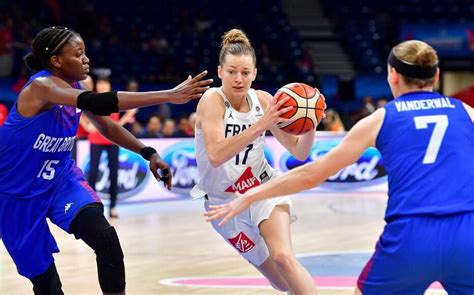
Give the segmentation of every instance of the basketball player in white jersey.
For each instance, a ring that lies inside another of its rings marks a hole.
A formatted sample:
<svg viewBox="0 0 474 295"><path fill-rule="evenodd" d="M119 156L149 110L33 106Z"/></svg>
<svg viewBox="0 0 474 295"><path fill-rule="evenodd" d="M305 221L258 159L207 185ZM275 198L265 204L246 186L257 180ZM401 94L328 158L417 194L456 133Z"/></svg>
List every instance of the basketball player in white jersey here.
<svg viewBox="0 0 474 295"><path fill-rule="evenodd" d="M234 198L233 192L242 192L259 185L276 176L276 172L268 163L264 155L264 147L265 131L270 130L280 143L298 159L303 160L308 157L315 137L315 130L300 136L290 135L278 129L277 123L290 121L279 116L293 107L279 109L288 99L277 102L268 92L251 89L251 83L256 77L256 59L254 50L244 32L234 29L224 34L219 59L218 75L222 82L222 87L209 89L198 103L195 135L197 164L200 174L200 180L191 193L194 198L204 197L206 210L212 205L226 203ZM310 275L295 258L291 245L290 224L296 219L292 211L290 199L281 197L256 203L222 227L213 222L214 229L247 260L259 270L271 283L274 288L295 295L317 294L316 287Z"/></svg>

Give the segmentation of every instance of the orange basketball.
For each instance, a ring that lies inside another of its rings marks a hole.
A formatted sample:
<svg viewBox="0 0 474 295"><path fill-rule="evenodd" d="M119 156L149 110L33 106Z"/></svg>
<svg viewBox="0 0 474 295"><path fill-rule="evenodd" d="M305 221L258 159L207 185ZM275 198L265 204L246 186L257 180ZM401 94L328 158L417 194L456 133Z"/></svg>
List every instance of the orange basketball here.
<svg viewBox="0 0 474 295"><path fill-rule="evenodd" d="M308 132L316 127L324 116L324 111L326 106L324 98L318 89L315 88L303 83L290 83L280 88L275 95L278 101L289 96L291 98L281 108L291 106L295 107L292 110L282 115L282 117L290 119L291 118L296 119L290 123L281 123L277 126L282 130L290 134L299 135Z"/></svg>

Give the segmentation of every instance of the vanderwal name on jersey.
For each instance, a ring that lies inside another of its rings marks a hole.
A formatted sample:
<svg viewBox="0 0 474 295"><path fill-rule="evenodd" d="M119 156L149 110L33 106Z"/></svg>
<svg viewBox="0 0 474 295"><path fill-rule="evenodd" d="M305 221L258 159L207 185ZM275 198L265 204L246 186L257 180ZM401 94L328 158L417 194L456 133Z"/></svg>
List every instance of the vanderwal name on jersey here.
<svg viewBox="0 0 474 295"><path fill-rule="evenodd" d="M448 108L456 108L451 103L449 99L445 97L439 97L441 98L424 99L409 101L395 101L394 103L398 112L410 111L421 110L433 109Z"/></svg>

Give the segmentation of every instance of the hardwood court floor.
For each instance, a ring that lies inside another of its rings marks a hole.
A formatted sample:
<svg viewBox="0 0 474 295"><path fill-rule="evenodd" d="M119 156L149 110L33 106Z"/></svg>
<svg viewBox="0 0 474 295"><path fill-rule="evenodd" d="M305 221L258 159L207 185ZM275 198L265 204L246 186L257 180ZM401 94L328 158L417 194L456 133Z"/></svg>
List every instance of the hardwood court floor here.
<svg viewBox="0 0 474 295"><path fill-rule="evenodd" d="M231 295L254 294L283 294L270 289L242 288L220 288L169 286L160 283L160 280L179 277L208 277L215 278L227 276L259 276L258 272L234 252L202 217L202 201L179 200L173 201L119 206L120 218L112 221L119 234L125 256L127 280L127 294L204 294L208 295L221 294ZM384 226L383 217L386 197L375 194L324 194L314 195L307 193L293 198L298 220L292 227L294 249L297 254L320 252L349 251L367 251L371 252ZM52 225L51 228L61 250L55 258L62 281L65 294L101 294L97 281L95 257L91 250L83 243ZM0 295L12 294L16 295L32 294L31 285L28 280L18 275L15 268L2 243L0 243ZM342 290L321 288L319 294L324 295L352 295L352 288ZM426 294L446 294L441 292L429 292Z"/></svg>

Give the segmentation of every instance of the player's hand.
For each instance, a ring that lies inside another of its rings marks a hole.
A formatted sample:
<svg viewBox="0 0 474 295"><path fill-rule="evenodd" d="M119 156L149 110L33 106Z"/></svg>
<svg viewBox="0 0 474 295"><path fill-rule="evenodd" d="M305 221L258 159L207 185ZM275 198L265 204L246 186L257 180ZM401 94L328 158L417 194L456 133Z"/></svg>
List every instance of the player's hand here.
<svg viewBox="0 0 474 295"><path fill-rule="evenodd" d="M324 110L323 117L322 119L326 118L326 114L325 112L327 108L326 100L324 95L321 93L320 92L321 99L322 99L324 103L323 110Z"/></svg>
<svg viewBox="0 0 474 295"><path fill-rule="evenodd" d="M262 125L265 130L269 130L276 125L293 121L295 119L287 119L280 116L290 111L294 108L293 106L285 107L281 108L287 101L292 98L288 96L278 101L276 97L273 97L267 106L265 113L262 117L258 122Z"/></svg>
<svg viewBox="0 0 474 295"><path fill-rule="evenodd" d="M221 226L228 222L232 218L236 216L245 210L250 207L251 203L246 197L239 193L235 192L236 198L232 201L228 203L221 205L209 205L210 210L204 213L207 222L218 220L221 219L223 220L217 225Z"/></svg>
<svg viewBox="0 0 474 295"><path fill-rule="evenodd" d="M162 160L158 153L155 153L150 157L149 162L149 167L155 178L159 181L163 181L165 187L169 190L171 190L172 174L169 166L166 162Z"/></svg>
<svg viewBox="0 0 474 295"><path fill-rule="evenodd" d="M170 103L179 104L183 104L193 99L200 98L204 92L208 89L210 84L213 83L213 79L201 80L206 76L208 72L204 71L194 77L193 78L190 74L187 79L175 87L170 91Z"/></svg>

